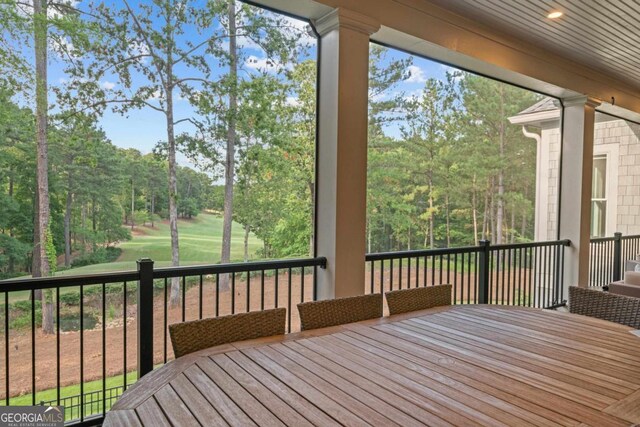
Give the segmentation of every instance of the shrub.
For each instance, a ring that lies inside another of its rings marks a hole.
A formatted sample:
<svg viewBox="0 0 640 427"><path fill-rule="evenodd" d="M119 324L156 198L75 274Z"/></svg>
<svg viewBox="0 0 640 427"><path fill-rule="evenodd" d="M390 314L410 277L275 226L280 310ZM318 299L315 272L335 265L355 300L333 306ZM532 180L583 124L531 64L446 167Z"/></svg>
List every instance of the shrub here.
<svg viewBox="0 0 640 427"><path fill-rule="evenodd" d="M75 305L73 306L79 305L80 301L80 292L78 291L70 291L72 292L62 293L60 295L60 302L65 304L68 305Z"/></svg>

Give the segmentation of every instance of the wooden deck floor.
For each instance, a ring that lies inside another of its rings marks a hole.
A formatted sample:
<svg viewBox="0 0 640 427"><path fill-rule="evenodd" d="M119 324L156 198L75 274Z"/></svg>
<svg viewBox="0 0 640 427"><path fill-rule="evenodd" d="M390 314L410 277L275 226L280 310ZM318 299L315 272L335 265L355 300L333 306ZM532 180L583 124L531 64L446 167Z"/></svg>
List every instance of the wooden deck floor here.
<svg viewBox="0 0 640 427"><path fill-rule="evenodd" d="M168 425L363 426L473 425L492 426L629 426L640 422L640 338L630 333L630 328L576 315L538 310L484 306L456 306L297 334L217 347L187 356L151 373L128 391L107 416L106 426L133 425L161 426Z"/></svg>

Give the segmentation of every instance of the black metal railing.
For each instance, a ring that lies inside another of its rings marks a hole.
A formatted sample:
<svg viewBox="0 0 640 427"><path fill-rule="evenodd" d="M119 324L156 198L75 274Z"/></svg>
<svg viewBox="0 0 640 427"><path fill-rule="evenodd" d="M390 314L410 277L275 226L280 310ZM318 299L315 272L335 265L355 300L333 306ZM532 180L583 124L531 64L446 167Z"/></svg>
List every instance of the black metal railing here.
<svg viewBox="0 0 640 427"><path fill-rule="evenodd" d="M100 422L115 400L129 386L128 373L137 372L138 378L173 357L168 341L167 327L171 323L267 308L287 307L287 331L298 330L297 310L292 310L292 304L316 299L316 270L326 266L326 258L313 258L183 267L155 268L151 260L140 260L136 271L80 276L64 276L4 281L0 285L0 339L2 343L0 375L0 398L4 404L69 404L73 425L92 425ZM50 334L43 334L42 327L42 310L50 310L53 328ZM84 385L93 381L92 391L86 391ZM37 295L38 291L44 293L44 303ZM122 384L112 384L122 376ZM24 393L32 393L27 401ZM101 382L96 390L95 381Z"/></svg>
<svg viewBox="0 0 640 427"><path fill-rule="evenodd" d="M51 400L43 400L38 403L42 406L63 406L65 409L65 419L70 421L80 419L82 413L87 414L99 414L108 412L125 390L121 384L120 386L110 387L103 390L90 391L83 394L78 394L66 396L59 401L57 399ZM128 383L129 386L134 383Z"/></svg>
<svg viewBox="0 0 640 427"><path fill-rule="evenodd" d="M552 307L563 304L565 300L563 288L564 254L565 247L571 243L567 240L544 242L497 245L492 246L489 241L481 241L479 246L370 254L366 256L367 267L366 292L370 293L423 286L428 286L447 283L453 285L453 301L458 304L486 303L538 307Z"/></svg>
<svg viewBox="0 0 640 427"><path fill-rule="evenodd" d="M589 287L603 287L614 281L622 280L624 276L624 267L627 260L635 259L640 252L640 235L635 235L623 236L622 233L616 232L613 237L597 238L591 238L590 243L589 272Z"/></svg>

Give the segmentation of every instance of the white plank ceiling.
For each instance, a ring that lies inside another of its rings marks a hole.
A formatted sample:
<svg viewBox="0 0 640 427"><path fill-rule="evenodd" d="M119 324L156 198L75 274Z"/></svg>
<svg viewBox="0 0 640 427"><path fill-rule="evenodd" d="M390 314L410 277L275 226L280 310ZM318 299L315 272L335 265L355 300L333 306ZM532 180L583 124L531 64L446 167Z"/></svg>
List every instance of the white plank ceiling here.
<svg viewBox="0 0 640 427"><path fill-rule="evenodd" d="M434 4L462 16L495 28L499 31L534 44L572 60L616 77L636 88L640 88L640 0L438 0L429 0ZM546 17L548 13L556 10L564 12L564 16L553 20Z"/></svg>

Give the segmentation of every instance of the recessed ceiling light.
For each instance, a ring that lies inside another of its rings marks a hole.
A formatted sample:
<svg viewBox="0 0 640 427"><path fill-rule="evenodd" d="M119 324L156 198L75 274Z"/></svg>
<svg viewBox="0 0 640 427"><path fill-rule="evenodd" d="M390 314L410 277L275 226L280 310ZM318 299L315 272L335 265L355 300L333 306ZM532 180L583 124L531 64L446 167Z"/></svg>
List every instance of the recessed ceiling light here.
<svg viewBox="0 0 640 427"><path fill-rule="evenodd" d="M556 19L561 17L562 15L563 17L563 12L559 11L553 11L549 13L548 12L547 18L552 19Z"/></svg>

